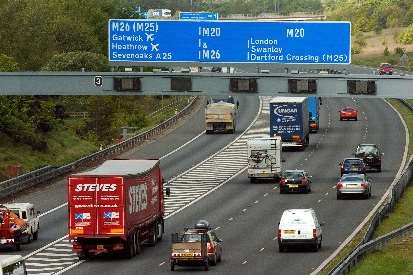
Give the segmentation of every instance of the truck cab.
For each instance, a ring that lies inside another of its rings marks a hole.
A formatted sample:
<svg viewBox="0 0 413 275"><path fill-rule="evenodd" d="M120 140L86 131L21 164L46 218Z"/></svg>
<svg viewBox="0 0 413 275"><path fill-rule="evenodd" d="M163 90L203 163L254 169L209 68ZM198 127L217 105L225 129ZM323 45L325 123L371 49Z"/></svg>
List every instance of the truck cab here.
<svg viewBox="0 0 413 275"><path fill-rule="evenodd" d="M22 232L23 236L27 236L27 241L28 243L32 241L33 240L37 240L40 227L39 221L39 217L40 211L36 212L33 204L29 203L13 203L9 204L4 204L5 207L9 209L14 213L21 219L25 221L27 224L27 228Z"/></svg>
<svg viewBox="0 0 413 275"><path fill-rule="evenodd" d="M20 255L0 255L0 275L11 275L9 274L16 275L25 275L28 273L27 272L23 257Z"/></svg>
<svg viewBox="0 0 413 275"><path fill-rule="evenodd" d="M239 106L238 100L236 103L232 97L221 99L216 99L212 98L207 101L205 112L205 118L206 132L207 134L215 132L224 132L235 133L236 125L237 110Z"/></svg>

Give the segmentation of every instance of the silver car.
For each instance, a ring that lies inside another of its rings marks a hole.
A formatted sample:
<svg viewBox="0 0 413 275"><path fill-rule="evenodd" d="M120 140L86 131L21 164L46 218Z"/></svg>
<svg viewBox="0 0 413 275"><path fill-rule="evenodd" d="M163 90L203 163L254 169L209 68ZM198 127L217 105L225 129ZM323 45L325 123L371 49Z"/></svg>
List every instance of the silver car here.
<svg viewBox="0 0 413 275"><path fill-rule="evenodd" d="M336 185L337 196L337 200L341 199L345 195L361 195L367 199L371 197L371 182L369 178L364 174L344 174Z"/></svg>

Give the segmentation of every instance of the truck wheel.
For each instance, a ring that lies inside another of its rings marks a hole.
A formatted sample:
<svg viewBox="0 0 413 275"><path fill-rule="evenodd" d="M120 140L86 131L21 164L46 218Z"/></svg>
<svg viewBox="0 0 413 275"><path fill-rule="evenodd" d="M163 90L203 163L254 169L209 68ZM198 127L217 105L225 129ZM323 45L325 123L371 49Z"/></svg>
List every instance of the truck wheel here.
<svg viewBox="0 0 413 275"><path fill-rule="evenodd" d="M250 183L255 183L256 181L256 179L252 177L250 179Z"/></svg>
<svg viewBox="0 0 413 275"><path fill-rule="evenodd" d="M134 241L134 245L135 255L136 255L140 254L142 249L141 250L140 237L140 233L138 230L135 234Z"/></svg>
<svg viewBox="0 0 413 275"><path fill-rule="evenodd" d="M81 251L78 255L79 260L87 260L88 256L87 252L82 251L82 253Z"/></svg>
<svg viewBox="0 0 413 275"><path fill-rule="evenodd" d="M340 194L337 193L337 200L341 200L341 198L342 198Z"/></svg>
<svg viewBox="0 0 413 275"><path fill-rule="evenodd" d="M128 239L126 244L125 253L125 257L128 259L130 259L135 256L136 250L135 235L131 235Z"/></svg>
<svg viewBox="0 0 413 275"><path fill-rule="evenodd" d="M38 240L38 230L35 232L34 232L33 236L33 240Z"/></svg>
<svg viewBox="0 0 413 275"><path fill-rule="evenodd" d="M151 230L149 242L148 242L150 246L154 246L156 244L157 240L157 229L158 223L155 223L153 226L152 230Z"/></svg>
<svg viewBox="0 0 413 275"><path fill-rule="evenodd" d="M312 251L315 252L319 251L318 250L318 243L316 242L312 247Z"/></svg>
<svg viewBox="0 0 413 275"><path fill-rule="evenodd" d="M210 263L213 267L214 266L217 264L217 256L215 253L213 257L210 261Z"/></svg>
<svg viewBox="0 0 413 275"><path fill-rule="evenodd" d="M209 265L208 260L206 260L204 266L204 271L208 271L209 269Z"/></svg>
<svg viewBox="0 0 413 275"><path fill-rule="evenodd" d="M157 222L156 228L156 232L157 240L158 242L162 240L163 236L163 230L164 232L163 225L163 221L161 220Z"/></svg>
<svg viewBox="0 0 413 275"><path fill-rule="evenodd" d="M222 251L221 249L221 254L220 252L218 259L217 257L217 262L221 262L222 260Z"/></svg>
<svg viewBox="0 0 413 275"><path fill-rule="evenodd" d="M171 271L175 271L175 265L173 261L171 261L170 267Z"/></svg>
<svg viewBox="0 0 413 275"><path fill-rule="evenodd" d="M378 166L377 169L378 172L381 172L382 168L381 170L381 166Z"/></svg>
<svg viewBox="0 0 413 275"><path fill-rule="evenodd" d="M15 245L15 250L17 251L21 251L21 247L20 242L16 242Z"/></svg>
<svg viewBox="0 0 413 275"><path fill-rule="evenodd" d="M285 248L282 244L279 244L278 249L279 247L279 252L282 252L280 253L284 252Z"/></svg>

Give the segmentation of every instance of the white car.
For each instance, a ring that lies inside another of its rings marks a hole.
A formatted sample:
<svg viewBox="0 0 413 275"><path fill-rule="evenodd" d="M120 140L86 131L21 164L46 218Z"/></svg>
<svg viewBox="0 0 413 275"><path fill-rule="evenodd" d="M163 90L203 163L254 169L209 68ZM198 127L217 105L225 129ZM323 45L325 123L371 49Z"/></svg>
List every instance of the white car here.
<svg viewBox="0 0 413 275"><path fill-rule="evenodd" d="M289 209L284 211L279 223L277 236L278 240L279 252L284 252L285 249L290 246L311 246L312 250L317 251L321 248L322 242L322 229L314 210L310 208L311 209Z"/></svg>
<svg viewBox="0 0 413 275"><path fill-rule="evenodd" d="M27 224L28 225L27 229L22 233L27 236L27 241L28 243L32 241L33 240L37 240L40 227L39 220L39 216L40 212L38 211L36 212L33 204L29 203L13 203L9 204L4 204L5 208L6 207L16 214L19 218L24 220Z"/></svg>

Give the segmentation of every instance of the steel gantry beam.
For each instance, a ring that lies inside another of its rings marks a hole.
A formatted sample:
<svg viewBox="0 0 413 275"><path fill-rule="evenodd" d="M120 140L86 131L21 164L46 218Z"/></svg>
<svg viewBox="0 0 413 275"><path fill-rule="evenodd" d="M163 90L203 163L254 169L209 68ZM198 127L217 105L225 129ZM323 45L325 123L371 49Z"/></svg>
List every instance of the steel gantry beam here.
<svg viewBox="0 0 413 275"><path fill-rule="evenodd" d="M380 97L413 98L413 75L392 75L388 76L365 74L315 74L267 73L180 73L162 72L158 73L130 72L21 72L19 73L0 73L0 95L206 95L219 96L237 93L246 93L255 95L290 96L314 94L325 97Z"/></svg>

